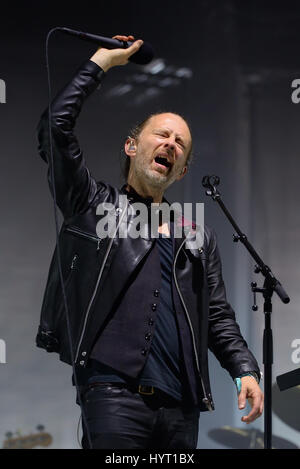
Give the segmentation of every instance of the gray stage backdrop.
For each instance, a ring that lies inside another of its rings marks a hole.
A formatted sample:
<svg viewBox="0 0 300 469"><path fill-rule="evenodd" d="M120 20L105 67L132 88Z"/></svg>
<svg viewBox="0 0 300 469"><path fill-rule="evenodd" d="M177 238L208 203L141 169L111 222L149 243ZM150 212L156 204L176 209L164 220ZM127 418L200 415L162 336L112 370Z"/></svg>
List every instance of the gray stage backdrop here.
<svg viewBox="0 0 300 469"><path fill-rule="evenodd" d="M95 177L120 186L120 148L128 133L129 126L157 109L169 109L185 114L192 124L195 158L188 175L166 193L170 202L205 202L205 220L217 231L229 301L233 305L244 336L262 368L262 338L264 323L262 300L258 298L259 311L252 312L251 279L262 285L262 277L253 273L253 263L243 246L232 244L233 230L216 204L205 196L201 181L204 174L218 174L221 179L220 190L229 209L265 261L280 279L291 297L290 305L283 305L276 296L273 301L274 362L273 382L278 374L299 368L300 359L299 278L300 255L299 174L300 169L298 145L300 106L291 101L292 80L300 77L300 64L295 58L295 41L292 34L300 14L295 5L282 11L265 7L261 12L258 2L245 2L244 7L238 7L236 2L190 2L175 7L170 1L145 7L134 1L129 8L121 4L117 14L107 7L82 13L69 4L67 9L55 8L54 2L40 6L34 2L26 2L26 6L5 11L6 22L0 34L0 85L1 225L0 342L1 352L0 447L9 433L22 437L38 433L37 426L42 424L53 440L49 448L79 448L77 427L80 415L71 381L71 367L60 362L56 356L35 347L35 338L49 264L55 244L53 205L47 185L46 166L38 157L35 129L40 115L48 102L44 50L45 35L51 27L62 25L110 36L119 32L131 32L154 43L157 55L176 68L185 67L192 71L192 76L169 85L158 80L117 98L113 94L119 84L130 83L142 71L133 64L109 72L101 89L90 97L78 122L77 133L92 173ZM247 427L241 423L233 381L210 354L212 390L216 406L216 412L201 414L198 448L229 448L223 441L216 441L210 432L228 426L227 438L237 430L263 429L263 417ZM50 43L53 94L67 81L80 63L92 55L95 47L57 35ZM273 432L300 447L299 431L277 416L275 405L280 409L289 400L284 392L275 399L273 417ZM267 39L275 23L279 26L281 48ZM290 400L290 408L299 413L300 395L297 401ZM294 13L296 18L293 23L287 19ZM266 42L256 43L258 35Z"/></svg>

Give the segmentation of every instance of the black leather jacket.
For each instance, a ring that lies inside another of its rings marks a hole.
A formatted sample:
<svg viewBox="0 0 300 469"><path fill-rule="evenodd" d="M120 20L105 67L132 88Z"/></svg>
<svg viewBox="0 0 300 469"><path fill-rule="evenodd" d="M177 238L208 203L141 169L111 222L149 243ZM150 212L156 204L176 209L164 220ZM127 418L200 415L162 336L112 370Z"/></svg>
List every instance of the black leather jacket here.
<svg viewBox="0 0 300 469"><path fill-rule="evenodd" d="M99 203L110 202L116 207L116 227L122 222L129 205L140 196L131 192L128 197L123 197L121 207L119 196L126 195L125 185L119 189L102 181L96 182L91 176L73 130L85 99L99 86L104 72L93 62L87 61L78 70L71 81L56 97L51 105L52 115L51 125L52 131L56 195L58 205L64 217L59 239L62 263L62 271L65 284L73 354L77 365L85 367L97 335L103 326L116 299L124 287L126 280L146 254L152 245L153 238L109 237L99 239L96 233L96 225L100 218L95 211ZM191 333L197 371L201 380L202 394L201 398L207 409L212 410L213 406L210 390L208 367L208 348L215 354L222 367L226 368L233 378L249 371L254 371L259 375L258 365L241 334L232 309L227 301L221 270L221 264L214 232L205 226L203 247L196 249L187 249L187 237L182 231L182 238L176 238L173 271L175 283ZM55 250L52 260L43 301L40 324L36 341L38 346L50 352L58 352L62 361L72 364L66 317ZM40 156L49 163L49 128L48 109L40 120L38 131ZM51 191L51 175L49 169L48 176Z"/></svg>

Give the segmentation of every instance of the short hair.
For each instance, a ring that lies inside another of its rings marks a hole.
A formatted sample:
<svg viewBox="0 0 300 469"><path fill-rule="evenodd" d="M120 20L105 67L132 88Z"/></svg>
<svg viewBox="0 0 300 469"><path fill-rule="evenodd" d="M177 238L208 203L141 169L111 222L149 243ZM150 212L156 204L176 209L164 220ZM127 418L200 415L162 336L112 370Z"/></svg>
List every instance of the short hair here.
<svg viewBox="0 0 300 469"><path fill-rule="evenodd" d="M192 136L191 127L185 118L180 114L168 111L159 111L149 115L142 121L134 125L130 130L128 134L129 137L138 140L139 137L142 131L145 127L152 117L167 113L171 113L176 115L182 118L187 125ZM131 160L129 156L125 154L126 159L122 169L122 174L126 182L129 174ZM191 143L191 147L187 156L186 165L189 166L191 162L193 157L193 153L192 142Z"/></svg>

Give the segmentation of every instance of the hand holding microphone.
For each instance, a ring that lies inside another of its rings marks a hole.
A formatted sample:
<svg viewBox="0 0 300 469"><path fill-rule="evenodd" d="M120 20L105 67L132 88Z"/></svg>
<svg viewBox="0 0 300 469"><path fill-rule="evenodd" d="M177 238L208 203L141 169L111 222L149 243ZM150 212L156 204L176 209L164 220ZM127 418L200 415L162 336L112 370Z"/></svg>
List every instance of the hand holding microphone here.
<svg viewBox="0 0 300 469"><path fill-rule="evenodd" d="M115 35L113 39L126 42L129 41L134 41L128 48L122 48L108 49L101 46L96 52L90 59L102 68L106 72L111 68L115 66L124 65L128 63L130 57L134 54L140 49L143 44L142 40L135 41L133 36Z"/></svg>
<svg viewBox="0 0 300 469"><path fill-rule="evenodd" d="M127 64L128 60L137 64L144 65L149 63L154 58L154 52L152 47L149 43L139 40L132 43L131 40L135 40L133 36L116 35L112 38L105 37L85 32L79 31L64 27L58 27L54 29L73 36L74 36L82 40L100 45L101 47L90 59L100 66L105 71L114 66Z"/></svg>

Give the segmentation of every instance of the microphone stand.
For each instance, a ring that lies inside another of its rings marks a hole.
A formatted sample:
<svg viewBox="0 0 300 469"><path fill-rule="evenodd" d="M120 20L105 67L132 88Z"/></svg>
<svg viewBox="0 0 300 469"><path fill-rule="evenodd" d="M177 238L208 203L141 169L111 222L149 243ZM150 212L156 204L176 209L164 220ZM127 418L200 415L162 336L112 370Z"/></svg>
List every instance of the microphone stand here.
<svg viewBox="0 0 300 469"><path fill-rule="evenodd" d="M285 305L289 303L290 299L279 281L276 279L271 270L262 260L248 240L246 235L242 233L238 226L225 206L217 189L221 179L217 176L203 176L202 184L206 189L206 195L211 196L213 200L217 202L234 228L237 234L233 234L233 241L236 242L240 241L246 248L256 263L254 272L262 274L265 278L264 283L262 288L257 288L257 284L254 282L251 283L251 289L254 294L254 304L252 308L255 312L258 308L256 302L256 292L262 293L264 298L264 305L265 327L263 335L263 353L264 375L265 408L264 417L264 449L272 449L272 375L273 353L273 341L271 325L272 304L271 300L274 290Z"/></svg>

